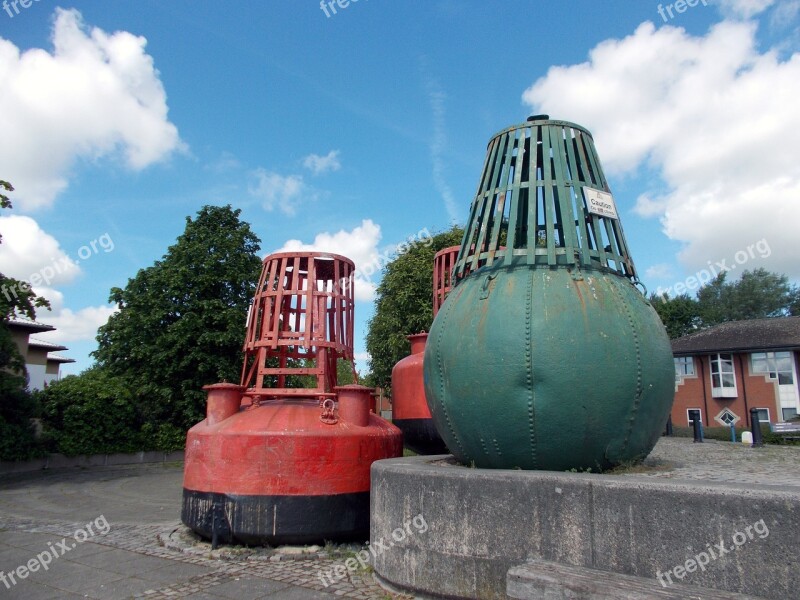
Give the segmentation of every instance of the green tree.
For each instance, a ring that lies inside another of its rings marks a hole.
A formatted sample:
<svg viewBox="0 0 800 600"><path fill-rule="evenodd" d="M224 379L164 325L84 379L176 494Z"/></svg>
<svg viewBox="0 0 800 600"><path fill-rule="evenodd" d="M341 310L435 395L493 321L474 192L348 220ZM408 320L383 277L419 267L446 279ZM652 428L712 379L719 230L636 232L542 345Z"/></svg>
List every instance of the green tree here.
<svg viewBox="0 0 800 600"><path fill-rule="evenodd" d="M668 335L672 339L691 333L697 329L700 325L698 302L687 294L669 298L666 293L659 296L655 293L651 293L649 300L659 315L666 328Z"/></svg>
<svg viewBox="0 0 800 600"><path fill-rule="evenodd" d="M134 394L135 402L141 407L146 424L156 425L168 423L185 430L204 417L205 395L201 386L225 380L239 382L246 315L260 273L259 240L252 232L249 225L239 220L240 211L229 207L204 206L194 220L188 217L185 231L163 257L151 267L140 270L124 289L112 288L109 301L118 304L119 310L98 332L99 345L94 355L99 365L112 375L123 378Z"/></svg>
<svg viewBox="0 0 800 600"><path fill-rule="evenodd" d="M726 279L727 272L721 273L698 291L698 313L704 326L710 326L729 321L784 316L796 313L798 298L798 289L790 284L786 276L769 272L762 268L751 271L745 271L739 280L730 283Z"/></svg>
<svg viewBox="0 0 800 600"><path fill-rule="evenodd" d="M28 283L0 274L0 460L23 460L39 453L39 447L35 439L31 419L38 415L38 407L27 390L27 376L25 361L12 337L8 324L11 319L18 316L34 320L36 316L36 308L50 306L44 298L36 296ZM14 191L13 185L0 179L0 209L12 209L12 204L9 198L4 192Z"/></svg>
<svg viewBox="0 0 800 600"><path fill-rule="evenodd" d="M140 431L142 425L130 387L120 378L114 378L105 370L95 366L76 376L69 376L48 386L45 390L35 393L41 405L45 438L49 441L50 450L68 455L118 453L139 451L145 447Z"/></svg>
<svg viewBox="0 0 800 600"><path fill-rule="evenodd" d="M405 336L429 330L433 320L432 295L433 258L438 251L447 247L460 245L464 232L462 228L455 226L449 230L433 236L430 243L415 243L386 265L382 280L377 289L375 313L368 325L366 347L371 356L371 374L365 379L372 385L390 388L392 367L410 352L410 344Z"/></svg>

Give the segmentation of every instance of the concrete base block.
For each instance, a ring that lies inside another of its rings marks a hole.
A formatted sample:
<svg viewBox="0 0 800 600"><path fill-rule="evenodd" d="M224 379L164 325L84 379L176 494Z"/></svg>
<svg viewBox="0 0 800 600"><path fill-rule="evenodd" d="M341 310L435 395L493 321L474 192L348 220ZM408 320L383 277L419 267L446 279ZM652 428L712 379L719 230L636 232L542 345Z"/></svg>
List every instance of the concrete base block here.
<svg viewBox="0 0 800 600"><path fill-rule="evenodd" d="M757 597L681 584L668 585L657 582L653 579L618 574L580 567L574 567L546 561L534 561L528 564L511 568L508 573L506 594L509 598L523 600L756 600Z"/></svg>
<svg viewBox="0 0 800 600"><path fill-rule="evenodd" d="M378 576L395 587L423 595L484 600L505 597L508 570L536 559L648 579L659 587L659 580L767 598L795 598L800 561L796 542L800 537L800 493L797 488L683 481L645 477L552 472L472 469L454 464L449 456L419 456L374 462L371 473L371 541L375 555L373 565Z"/></svg>

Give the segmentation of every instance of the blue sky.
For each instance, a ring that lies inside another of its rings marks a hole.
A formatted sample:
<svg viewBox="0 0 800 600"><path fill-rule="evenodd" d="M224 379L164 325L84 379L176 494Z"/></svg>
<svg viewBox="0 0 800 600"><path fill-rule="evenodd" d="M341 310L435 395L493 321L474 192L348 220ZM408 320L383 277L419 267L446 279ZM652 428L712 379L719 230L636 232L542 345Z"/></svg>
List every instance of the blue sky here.
<svg viewBox="0 0 800 600"><path fill-rule="evenodd" d="M96 330L114 309L107 304L108 292L160 258L203 204L233 204L261 239L263 253L308 245L343 254L363 265L422 231L436 232L465 221L491 135L539 111L586 126L593 132L637 267L648 289L690 290L703 271L762 267L800 279L800 242L794 232L800 219L800 39L797 0L696 0L693 6L651 2L480 2L469 0L361 0L323 11L316 0L290 2L124 1L58 3L37 0L0 9L0 123L5 139L0 152L0 177L15 184L14 210L0 217L0 272L27 280L39 273L34 289L50 298L55 310L38 314L60 331L40 336L66 344L77 363L63 368L68 374L90 366ZM379 273L358 285L356 349L360 370L366 371L364 337Z"/></svg>

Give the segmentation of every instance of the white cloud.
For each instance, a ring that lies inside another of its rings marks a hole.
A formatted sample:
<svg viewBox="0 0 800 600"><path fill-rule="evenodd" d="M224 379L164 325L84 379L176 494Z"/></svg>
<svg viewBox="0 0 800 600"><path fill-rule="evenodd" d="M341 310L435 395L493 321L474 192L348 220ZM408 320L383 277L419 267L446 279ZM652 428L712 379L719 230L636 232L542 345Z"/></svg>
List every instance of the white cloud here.
<svg viewBox="0 0 800 600"><path fill-rule="evenodd" d="M108 34L97 28L87 31L77 10L65 10L57 8L52 36L53 50L31 49L23 52L8 40L0 38L0 128L3 133L3 143L0 147L0 162L3 166L3 178L9 180L16 188L15 200L20 208L32 209L51 205L58 194L67 187L70 168L77 158L93 160L120 152L129 168L139 170L163 159L183 146L176 127L167 118L166 95L151 56L145 53L146 39L123 31Z"/></svg>
<svg viewBox="0 0 800 600"><path fill-rule="evenodd" d="M781 61L776 51L759 52L755 40L756 25L752 23L722 22L701 37L690 36L682 29L667 26L657 29L648 21L623 40L605 40L591 51L589 61L578 65L555 67L524 92L523 99L537 112L549 112L555 118L565 118L587 126L593 133L603 165L613 174L634 173L644 165L659 172L667 189L644 190L635 207L640 216L660 216L666 236L685 243L678 259L692 272L712 261L732 258L737 251L765 238L772 251L767 263L750 265L800 278L800 241L791 224L800 222L800 164L793 149L800 147L800 112L796 107L800 92L800 53Z"/></svg>
<svg viewBox="0 0 800 600"><path fill-rule="evenodd" d="M441 196L451 223L457 223L461 221L452 190L447 182L445 157L448 151L448 141L447 137L445 104L446 95L435 80L429 79L426 85L433 118L433 134L429 146L432 164L432 173L435 187Z"/></svg>
<svg viewBox="0 0 800 600"><path fill-rule="evenodd" d="M651 266L646 269L645 274L648 279L663 279L673 277L674 273L672 266L665 263L660 263Z"/></svg>
<svg viewBox="0 0 800 600"><path fill-rule="evenodd" d="M340 170L341 164L339 158L340 150L331 150L326 156L320 156L316 154L311 154L305 157L303 161L303 166L311 171L314 176L319 175Z"/></svg>
<svg viewBox="0 0 800 600"><path fill-rule="evenodd" d="M364 374L370 371L371 355L367 352L355 352L354 355L355 365L356 369L359 374Z"/></svg>
<svg viewBox="0 0 800 600"><path fill-rule="evenodd" d="M738 17L748 19L759 14L774 4L776 0L719 0L719 5L721 10L724 15L732 17Z"/></svg>
<svg viewBox="0 0 800 600"><path fill-rule="evenodd" d="M0 232L2 239L0 246L0 272L8 276L37 285L48 285L70 283L80 272L80 268L61 248L58 241L39 227L38 223L32 218L25 216L12 215L0 218Z"/></svg>
<svg viewBox="0 0 800 600"><path fill-rule="evenodd" d="M249 186L249 194L261 200L263 208L268 211L273 211L276 207L282 212L288 215L294 215L302 196L308 192L307 187L301 176L292 175L286 176L260 168L253 172L257 184Z"/></svg>
<svg viewBox="0 0 800 600"><path fill-rule="evenodd" d="M217 173L224 173L234 171L241 168L242 165L235 155L227 151L223 151L218 159L205 166L206 169Z"/></svg>
<svg viewBox="0 0 800 600"><path fill-rule="evenodd" d="M375 296L376 284L371 281L372 267L380 262L378 250L378 244L381 238L381 227L369 219L365 219L351 231L341 230L335 233L323 232L316 235L314 241L310 243L304 243L300 240L294 239L288 240L277 252L320 251L343 255L353 261L359 273L356 278L354 291L355 299L359 301L372 301Z"/></svg>
<svg viewBox="0 0 800 600"><path fill-rule="evenodd" d="M36 288L35 292L47 298L51 305L51 312L44 309L37 309L37 320L56 327L56 331L35 334L39 338L51 342L66 345L73 342L96 339L97 329L108 321L109 317L119 310L115 305L101 306L91 306L75 311L63 307L64 299L63 294L56 290L48 288Z"/></svg>

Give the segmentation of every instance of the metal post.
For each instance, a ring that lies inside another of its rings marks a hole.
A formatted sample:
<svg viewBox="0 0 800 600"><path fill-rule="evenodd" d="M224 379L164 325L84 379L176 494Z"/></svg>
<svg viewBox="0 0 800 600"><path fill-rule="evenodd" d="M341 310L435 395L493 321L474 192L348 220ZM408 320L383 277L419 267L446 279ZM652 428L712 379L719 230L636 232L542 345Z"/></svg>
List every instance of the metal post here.
<svg viewBox="0 0 800 600"><path fill-rule="evenodd" d="M759 417L757 408L750 408L751 426L751 430L753 438L753 447L763 447L763 439L761 431Z"/></svg>
<svg viewBox="0 0 800 600"><path fill-rule="evenodd" d="M693 425L694 443L703 443L702 426L700 419L693 419L692 423Z"/></svg>
<svg viewBox="0 0 800 600"><path fill-rule="evenodd" d="M672 420L670 415L668 418L666 425L665 434L667 436L672 437L674 433Z"/></svg>
<svg viewBox="0 0 800 600"><path fill-rule="evenodd" d="M730 424L731 436L731 442L735 443L737 440L736 432L735 428L735 424L733 422Z"/></svg>

